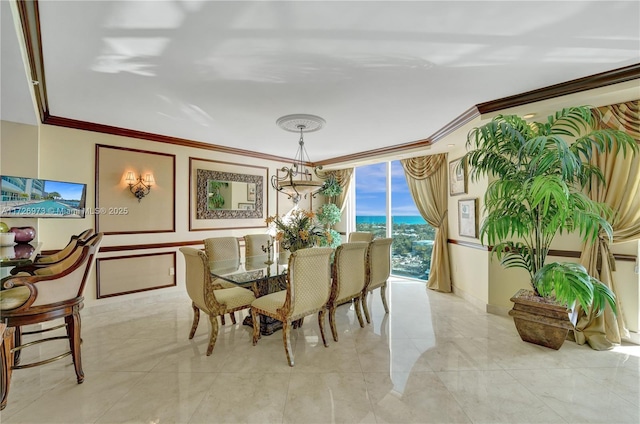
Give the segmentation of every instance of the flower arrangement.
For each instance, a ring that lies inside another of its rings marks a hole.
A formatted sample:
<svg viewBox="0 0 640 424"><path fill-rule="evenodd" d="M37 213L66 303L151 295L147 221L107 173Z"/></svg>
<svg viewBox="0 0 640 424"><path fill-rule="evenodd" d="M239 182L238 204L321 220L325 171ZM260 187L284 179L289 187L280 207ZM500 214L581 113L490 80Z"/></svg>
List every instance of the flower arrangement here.
<svg viewBox="0 0 640 424"><path fill-rule="evenodd" d="M271 225L275 227L276 231L275 239L281 244L282 248L293 252L299 249L304 248L312 247L319 243L320 239L326 235L321 227L317 225L314 219L315 215L313 212L302 209L295 209L288 214L282 217L278 216L268 217L266 220L267 225Z"/></svg>

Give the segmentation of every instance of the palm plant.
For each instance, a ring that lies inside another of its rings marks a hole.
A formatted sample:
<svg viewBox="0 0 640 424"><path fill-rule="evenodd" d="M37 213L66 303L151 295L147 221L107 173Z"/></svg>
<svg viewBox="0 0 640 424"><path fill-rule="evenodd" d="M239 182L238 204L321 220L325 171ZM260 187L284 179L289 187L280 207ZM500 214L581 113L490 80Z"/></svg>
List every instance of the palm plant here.
<svg viewBox="0 0 640 424"><path fill-rule="evenodd" d="M492 176L484 198L486 213L480 231L480 239L492 246L492 251L506 268L523 268L529 273L531 285L536 295L544 297L554 297L561 304L571 307L577 300L586 311L591 307L596 314L601 313L607 302L615 312L615 296L607 286L588 274L583 265L572 263L545 263L552 242L556 234L578 232L584 242L595 241L599 235L612 239L612 228L609 222L613 212L605 205L591 200L585 193L595 185L606 183L602 171L589 161L596 151L637 152L638 147L632 137L621 131L606 129L594 130L595 118L590 107L583 106L563 109L548 117L546 122L528 122L520 117L499 115L490 122L471 131L467 139L467 152L462 162L468 163L472 180L476 180L482 176Z"/></svg>

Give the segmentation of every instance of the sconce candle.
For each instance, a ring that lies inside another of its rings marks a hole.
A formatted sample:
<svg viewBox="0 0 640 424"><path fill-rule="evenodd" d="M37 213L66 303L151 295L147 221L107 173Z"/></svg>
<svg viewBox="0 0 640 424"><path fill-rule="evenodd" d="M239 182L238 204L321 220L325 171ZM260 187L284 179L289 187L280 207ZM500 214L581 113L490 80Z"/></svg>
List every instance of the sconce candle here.
<svg viewBox="0 0 640 424"><path fill-rule="evenodd" d="M130 190L138 200L138 202L147 195L149 194L153 183L155 182L153 175L151 173L147 173L144 178L140 175L137 179L133 171L128 171L126 174L125 180L128 184Z"/></svg>

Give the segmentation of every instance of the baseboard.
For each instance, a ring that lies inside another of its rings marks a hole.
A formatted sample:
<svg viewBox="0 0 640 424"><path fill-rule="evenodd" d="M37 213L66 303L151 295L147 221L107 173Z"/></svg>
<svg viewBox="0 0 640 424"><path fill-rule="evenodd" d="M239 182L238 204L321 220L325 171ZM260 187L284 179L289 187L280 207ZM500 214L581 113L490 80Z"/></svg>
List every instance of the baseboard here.
<svg viewBox="0 0 640 424"><path fill-rule="evenodd" d="M511 307L508 307L496 305L487 304L489 305L486 305L486 312L494 315L507 316L508 316L508 313L511 309Z"/></svg>
<svg viewBox="0 0 640 424"><path fill-rule="evenodd" d="M471 304L475 307L482 311L486 311L486 303L475 297L471 295L464 290L454 285L453 284L452 289L453 294L463 299Z"/></svg>

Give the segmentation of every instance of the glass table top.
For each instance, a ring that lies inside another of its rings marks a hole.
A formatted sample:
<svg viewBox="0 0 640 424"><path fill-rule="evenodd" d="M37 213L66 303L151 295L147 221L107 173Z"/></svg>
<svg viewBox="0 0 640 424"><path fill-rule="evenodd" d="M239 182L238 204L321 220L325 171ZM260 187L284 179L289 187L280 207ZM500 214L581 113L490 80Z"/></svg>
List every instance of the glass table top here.
<svg viewBox="0 0 640 424"><path fill-rule="evenodd" d="M267 255L258 255L245 258L244 262L237 260L222 260L210 262L210 271L213 277L218 278L240 285L249 285L255 282L268 277L273 277L286 274L287 270L287 263L279 263L277 257L270 261Z"/></svg>

